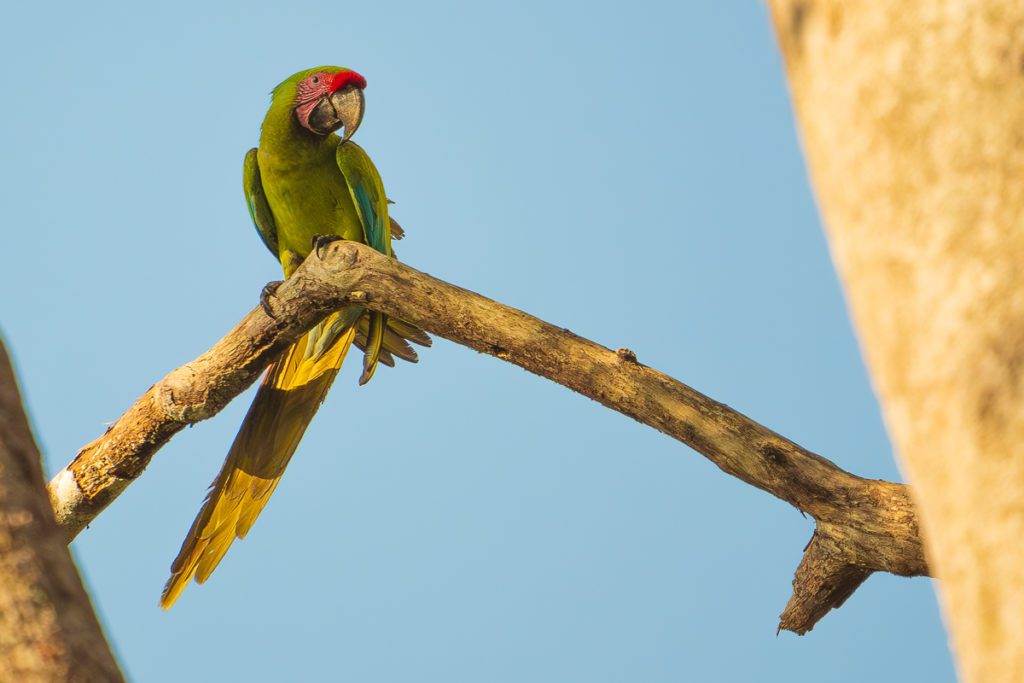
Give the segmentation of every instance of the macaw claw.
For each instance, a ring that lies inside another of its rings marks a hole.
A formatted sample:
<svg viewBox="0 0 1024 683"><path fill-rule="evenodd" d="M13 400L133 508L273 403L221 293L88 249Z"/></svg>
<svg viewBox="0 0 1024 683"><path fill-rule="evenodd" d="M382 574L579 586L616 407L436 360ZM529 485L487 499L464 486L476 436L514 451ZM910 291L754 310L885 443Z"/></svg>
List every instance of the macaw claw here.
<svg viewBox="0 0 1024 683"><path fill-rule="evenodd" d="M271 299L276 296L277 291L283 283L283 281L271 281L265 285L260 294L260 305L264 312L272 319L277 319L271 304Z"/></svg>
<svg viewBox="0 0 1024 683"><path fill-rule="evenodd" d="M322 259L322 250L334 242L343 239L340 235L322 235L318 234L313 236L311 246L318 258Z"/></svg>

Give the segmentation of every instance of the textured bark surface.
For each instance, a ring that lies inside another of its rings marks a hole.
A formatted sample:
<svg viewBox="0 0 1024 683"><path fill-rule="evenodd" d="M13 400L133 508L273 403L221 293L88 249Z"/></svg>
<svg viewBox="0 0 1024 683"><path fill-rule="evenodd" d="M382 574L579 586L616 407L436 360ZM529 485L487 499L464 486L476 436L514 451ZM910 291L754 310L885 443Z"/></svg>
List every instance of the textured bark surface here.
<svg viewBox="0 0 1024 683"><path fill-rule="evenodd" d="M927 574L915 513L906 486L862 479L670 377L641 364L627 349L611 350L517 310L436 279L352 242L334 242L316 251L268 301L269 312L258 306L210 351L159 381L104 435L89 445L50 483L51 494L58 519L72 537L142 472L157 449L187 424L212 416L255 379L272 358L324 315L349 303L359 303L415 324L432 333L522 367L558 383L671 436L699 451L724 471L797 507L818 520L814 539L794 580L794 597L782 616L780 627L804 634L831 608L839 605L874 570L908 576Z"/></svg>
<svg viewBox="0 0 1024 683"><path fill-rule="evenodd" d="M811 175L831 245L890 432L919 504L930 564L942 579L938 587L963 679L976 683L1024 682L1024 274L1024 5L1018 0L908 0L897 3L771 0L773 20L785 60Z"/></svg>
<svg viewBox="0 0 1024 683"><path fill-rule="evenodd" d="M102 682L123 680L99 625L66 545L64 534L55 523L46 495L39 453L23 409L15 378L5 349L0 343L0 680L25 682L62 681Z"/></svg>

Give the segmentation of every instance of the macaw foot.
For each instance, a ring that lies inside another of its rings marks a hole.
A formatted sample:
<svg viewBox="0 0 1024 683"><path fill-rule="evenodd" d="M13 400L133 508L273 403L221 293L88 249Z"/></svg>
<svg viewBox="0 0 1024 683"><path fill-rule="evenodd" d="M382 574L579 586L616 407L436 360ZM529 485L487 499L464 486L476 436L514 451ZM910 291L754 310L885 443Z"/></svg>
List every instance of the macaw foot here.
<svg viewBox="0 0 1024 683"><path fill-rule="evenodd" d="M262 290L260 296L260 306L271 319L277 319L272 307L271 300L275 296L277 291L283 283L283 281L273 281L266 284Z"/></svg>
<svg viewBox="0 0 1024 683"><path fill-rule="evenodd" d="M338 235L322 235L318 234L313 236L311 246L317 257L322 259L322 250L332 243L344 239Z"/></svg>

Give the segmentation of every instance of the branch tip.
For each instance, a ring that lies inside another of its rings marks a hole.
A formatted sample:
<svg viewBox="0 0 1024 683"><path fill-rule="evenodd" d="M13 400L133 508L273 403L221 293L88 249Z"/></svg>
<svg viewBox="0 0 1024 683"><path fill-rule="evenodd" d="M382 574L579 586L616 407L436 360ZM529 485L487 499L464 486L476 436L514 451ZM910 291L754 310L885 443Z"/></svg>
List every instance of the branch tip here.
<svg viewBox="0 0 1024 683"><path fill-rule="evenodd" d="M840 607L873 572L850 563L840 543L820 529L816 529L806 548L793 580L793 593L781 615L776 635L784 629L803 636L810 631L830 610Z"/></svg>

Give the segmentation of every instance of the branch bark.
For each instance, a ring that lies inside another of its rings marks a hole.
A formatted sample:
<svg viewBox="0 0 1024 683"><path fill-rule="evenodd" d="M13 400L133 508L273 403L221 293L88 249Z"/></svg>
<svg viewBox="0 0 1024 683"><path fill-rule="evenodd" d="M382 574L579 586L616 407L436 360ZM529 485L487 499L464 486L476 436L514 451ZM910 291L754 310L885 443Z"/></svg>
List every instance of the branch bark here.
<svg viewBox="0 0 1024 683"><path fill-rule="evenodd" d="M839 606L873 570L908 576L927 574L914 508L904 485L858 478L726 406L643 364L627 349L613 351L522 312L434 278L358 244L336 241L315 252L276 292L266 311L259 306L208 352L159 381L102 436L84 448L49 485L58 519L72 538L141 473L158 448L186 425L212 416L249 385L276 355L329 312L350 304L365 305L413 323L434 334L514 364L556 382L691 446L727 473L776 496L816 519L816 533L793 583L794 596L781 617L780 628L804 634L831 608ZM825 583L839 588L823 591Z"/></svg>
<svg viewBox="0 0 1024 683"><path fill-rule="evenodd" d="M965 681L991 683L1024 681L1024 439L1024 270L1024 6L1017 0L908 0L893 3L826 0L772 0L770 4L818 203L859 336L899 458L919 504L930 563L943 580L937 585L961 672Z"/></svg>
<svg viewBox="0 0 1024 683"><path fill-rule="evenodd" d="M123 680L97 620L64 540L64 535L55 523L48 503L39 452L32 435L6 351L0 342L0 681L67 681L98 682Z"/></svg>

